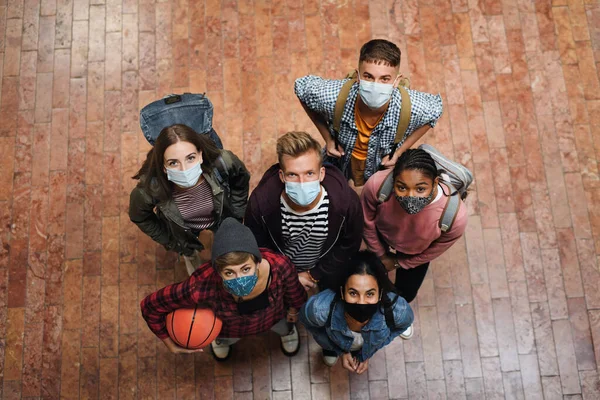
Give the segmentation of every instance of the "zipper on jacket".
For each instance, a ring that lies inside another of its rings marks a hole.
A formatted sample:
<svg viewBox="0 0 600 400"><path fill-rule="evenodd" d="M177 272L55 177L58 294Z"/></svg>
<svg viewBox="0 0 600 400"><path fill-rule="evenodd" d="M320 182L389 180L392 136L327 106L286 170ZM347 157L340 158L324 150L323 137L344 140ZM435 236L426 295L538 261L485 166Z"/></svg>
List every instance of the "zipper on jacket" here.
<svg viewBox="0 0 600 400"><path fill-rule="evenodd" d="M320 259L323 257L332 249L339 238L343 225L345 221L345 216L344 216L336 237L333 243L326 252L322 254L319 258Z"/></svg>
<svg viewBox="0 0 600 400"><path fill-rule="evenodd" d="M213 180L212 176L205 176L205 178L209 184L212 193L214 197L221 195L220 208L218 215L217 225L220 225L221 221L222 221L224 204L225 191L217 181L218 180ZM214 219L217 220L217 218Z"/></svg>
<svg viewBox="0 0 600 400"><path fill-rule="evenodd" d="M180 227L187 231L190 231L191 229L181 224L170 216L169 213L170 212L165 212L165 210L161 207L159 206L160 209L163 214L171 221Z"/></svg>
<svg viewBox="0 0 600 400"><path fill-rule="evenodd" d="M261 216L261 218L268 232L271 239L281 254L285 254L282 250L278 245L270 231L267 224L266 223L264 216Z"/></svg>

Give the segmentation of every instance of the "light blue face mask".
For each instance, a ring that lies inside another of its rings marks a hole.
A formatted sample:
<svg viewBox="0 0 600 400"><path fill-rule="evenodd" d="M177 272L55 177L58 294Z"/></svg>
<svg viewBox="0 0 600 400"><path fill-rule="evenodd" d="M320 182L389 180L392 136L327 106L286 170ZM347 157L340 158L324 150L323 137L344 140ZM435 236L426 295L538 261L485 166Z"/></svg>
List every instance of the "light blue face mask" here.
<svg viewBox="0 0 600 400"><path fill-rule="evenodd" d="M168 180L183 188L189 188L194 186L198 181L202 173L201 165L200 161L192 167L183 171L176 169L166 169L167 175Z"/></svg>
<svg viewBox="0 0 600 400"><path fill-rule="evenodd" d="M295 203L301 206L307 206L313 202L320 193L321 189L320 179L316 179L318 180L307 182L285 182L285 189L286 193L291 200Z"/></svg>
<svg viewBox="0 0 600 400"><path fill-rule="evenodd" d="M363 102L371 109L377 109L383 106L390 99L394 89L393 85L367 81L361 79L359 85L359 94Z"/></svg>
<svg viewBox="0 0 600 400"><path fill-rule="evenodd" d="M236 296L242 297L247 296L252 292L257 283L258 277L257 272L259 267L257 266L253 275L249 276L244 276L235 278L228 280L223 280L224 288L230 293Z"/></svg>

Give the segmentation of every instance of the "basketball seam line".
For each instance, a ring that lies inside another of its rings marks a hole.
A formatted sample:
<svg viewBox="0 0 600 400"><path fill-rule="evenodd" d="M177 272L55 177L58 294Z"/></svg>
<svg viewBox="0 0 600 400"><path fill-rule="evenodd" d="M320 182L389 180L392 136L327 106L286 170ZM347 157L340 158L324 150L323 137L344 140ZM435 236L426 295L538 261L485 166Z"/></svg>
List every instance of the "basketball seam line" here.
<svg viewBox="0 0 600 400"><path fill-rule="evenodd" d="M216 324L216 320L217 318L215 313L213 311L213 317L214 315L213 322L213 323L210 331L208 335L204 341L202 342L200 346L204 345L204 344L210 337L213 331Z"/></svg>
<svg viewBox="0 0 600 400"><path fill-rule="evenodd" d="M173 338L177 345L178 345L181 347L183 347L183 343L181 343L178 339L174 329L174 325L175 313L173 313L173 315L171 318L171 332L173 332Z"/></svg>
<svg viewBox="0 0 600 400"><path fill-rule="evenodd" d="M189 330L188 335L186 346L186 348L190 349L189 348L189 345L193 328L195 321L195 317L197 310L198 306L196 305L194 309L194 312L192 316L192 319Z"/></svg>

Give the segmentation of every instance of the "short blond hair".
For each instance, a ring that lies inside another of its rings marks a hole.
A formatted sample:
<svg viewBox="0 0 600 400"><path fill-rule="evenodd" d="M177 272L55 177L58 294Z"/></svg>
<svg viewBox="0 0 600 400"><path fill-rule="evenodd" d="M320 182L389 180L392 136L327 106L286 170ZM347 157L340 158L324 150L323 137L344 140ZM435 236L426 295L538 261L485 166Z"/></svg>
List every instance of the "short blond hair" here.
<svg viewBox="0 0 600 400"><path fill-rule="evenodd" d="M276 147L279 165L282 166L282 160L285 155L295 158L300 156L311 150L315 151L318 154L320 166L322 163L322 148L318 141L313 138L312 136L305 132L292 131L285 134L278 139Z"/></svg>

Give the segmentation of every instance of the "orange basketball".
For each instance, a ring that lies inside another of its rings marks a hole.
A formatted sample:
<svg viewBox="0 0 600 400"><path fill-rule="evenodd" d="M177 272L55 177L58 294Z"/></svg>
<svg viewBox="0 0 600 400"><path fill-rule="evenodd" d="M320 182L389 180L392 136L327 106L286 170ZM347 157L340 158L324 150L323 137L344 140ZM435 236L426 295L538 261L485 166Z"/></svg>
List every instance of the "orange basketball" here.
<svg viewBox="0 0 600 400"><path fill-rule="evenodd" d="M210 344L220 333L222 326L222 322L214 313L210 308L200 308L197 306L192 309L177 309L166 316L166 324L169 335L174 342L181 347L189 349L196 349L203 348Z"/></svg>

